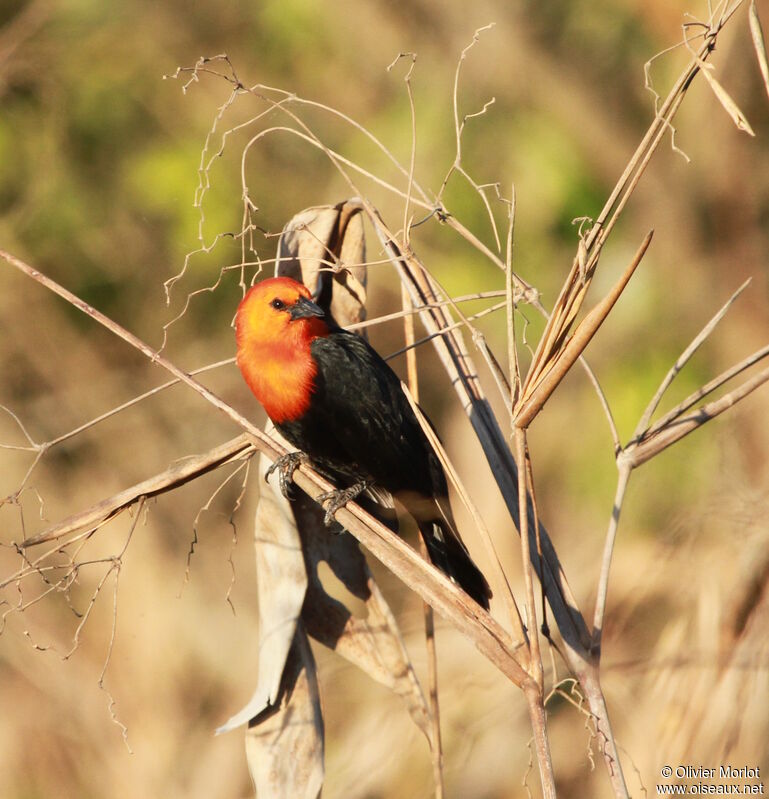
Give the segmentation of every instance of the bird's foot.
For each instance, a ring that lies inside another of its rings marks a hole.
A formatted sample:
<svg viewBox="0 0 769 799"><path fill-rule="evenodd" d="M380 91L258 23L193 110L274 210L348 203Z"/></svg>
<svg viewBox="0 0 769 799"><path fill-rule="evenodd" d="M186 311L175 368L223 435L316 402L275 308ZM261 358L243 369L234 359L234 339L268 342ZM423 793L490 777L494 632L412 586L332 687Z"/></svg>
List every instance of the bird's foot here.
<svg viewBox="0 0 769 799"><path fill-rule="evenodd" d="M309 463L309 457L303 452L297 451L289 453L278 458L268 469L265 474L265 482L268 482L269 478L273 472L278 471L279 481L279 485L281 492L286 499L290 499L293 474L300 465Z"/></svg>
<svg viewBox="0 0 769 799"><path fill-rule="evenodd" d="M317 497L317 501L322 504L326 502L330 503L325 508L325 512L324 523L326 527L331 527L336 523L334 517L337 511L348 503L354 500L371 485L370 481L364 481L359 482L348 488L335 490L324 493Z"/></svg>

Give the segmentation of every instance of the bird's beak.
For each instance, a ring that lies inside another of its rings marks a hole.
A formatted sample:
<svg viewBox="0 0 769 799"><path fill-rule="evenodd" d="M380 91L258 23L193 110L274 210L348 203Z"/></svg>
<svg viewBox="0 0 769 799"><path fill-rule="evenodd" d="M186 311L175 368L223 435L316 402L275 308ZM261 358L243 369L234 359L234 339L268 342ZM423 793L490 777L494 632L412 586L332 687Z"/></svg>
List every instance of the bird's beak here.
<svg viewBox="0 0 769 799"><path fill-rule="evenodd" d="M302 296L289 308L289 313L292 320L303 318L314 317L322 318L326 315L322 308L312 301Z"/></svg>

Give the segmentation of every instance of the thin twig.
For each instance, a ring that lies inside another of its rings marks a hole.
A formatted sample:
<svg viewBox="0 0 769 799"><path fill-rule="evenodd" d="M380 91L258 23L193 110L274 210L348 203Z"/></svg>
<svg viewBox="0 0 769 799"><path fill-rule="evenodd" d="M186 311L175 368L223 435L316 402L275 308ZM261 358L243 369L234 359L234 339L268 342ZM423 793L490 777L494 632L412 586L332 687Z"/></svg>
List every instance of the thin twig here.
<svg viewBox="0 0 769 799"><path fill-rule="evenodd" d="M727 382L747 369L769 356L769 344L760 349L714 378L689 396L651 426L641 438L647 438L663 428L669 426L671 422L679 417L706 396L719 388Z"/></svg>
<svg viewBox="0 0 769 799"><path fill-rule="evenodd" d="M718 399L706 404L693 413L679 418L637 444L632 444L624 450L624 455L631 461L634 468L644 463L690 433L699 428L736 404L769 380L769 368L763 370L731 392Z"/></svg>
<svg viewBox="0 0 769 799"><path fill-rule="evenodd" d="M494 577L493 581L496 594L504 598L513 629L515 646L524 646L528 641L517 604L490 534L478 509L473 502L437 435L406 387L403 386L405 394L427 438L439 459L451 483L456 490L463 504L472 517L488 558L494 569Z"/></svg>
<svg viewBox="0 0 769 799"><path fill-rule="evenodd" d="M187 458L150 478L103 500L51 526L37 535L21 542L17 545L25 549L59 539L74 532L87 528L91 530L98 528L142 498L150 498L172 490L228 463L249 458L257 451L246 435L241 435L201 455Z"/></svg>
<svg viewBox="0 0 769 799"><path fill-rule="evenodd" d="M119 583L121 573L122 559L130 542L144 506L145 501L143 497L138 504L136 514L131 526L122 550L114 560L114 566L110 571L115 570L115 577L113 589L113 609L110 636L107 653L98 682L98 687L106 693L110 715L113 722L119 727L125 745L129 753L133 754L132 750L128 741L128 728L119 718L115 710L116 702L111 692L105 686L105 678L114 647L117 631L117 622Z"/></svg>
<svg viewBox="0 0 769 799"><path fill-rule="evenodd" d="M621 457L618 461L619 471L613 506L605 541L593 620L593 653L596 658L600 658L600 648L603 630L609 579L612 559L621 510L624 500L632 468L631 464Z"/></svg>
<svg viewBox="0 0 769 799"><path fill-rule="evenodd" d="M431 750L436 799L442 799L444 792L443 767L443 751L440 721L440 710L438 690L438 670L433 611L430 605L423 602L428 679L428 695L431 714L432 736ZM419 397L419 387L416 354L413 344L415 336L413 315L405 315L404 320L404 336L406 344L409 348L407 352L407 375L409 390L417 404ZM401 286L402 300L404 311L412 309L410 298L404 286ZM419 540L420 552L425 559L429 559L426 544L420 535Z"/></svg>
<svg viewBox="0 0 769 799"><path fill-rule="evenodd" d="M496 222L487 197L478 184L471 178L462 165L462 136L467 120L485 114L489 107L495 102L494 98L484 104L480 111L465 115L460 123L459 114L459 102L458 98L460 74L464 62L469 52L479 40L482 33L493 28L496 23L491 23L477 29L474 33L472 40L462 51L458 60L455 72L453 91L453 107L455 142L455 158L446 175L440 188L435 202L441 206L444 192L453 173L457 172L464 177L480 197L485 207L491 226L498 252L502 250Z"/></svg>
<svg viewBox="0 0 769 799"><path fill-rule="evenodd" d="M663 396L677 375L715 328L735 301L750 283L750 278L740 286L701 330L675 362L663 379L655 394L645 410L634 432L634 439L641 439L647 433L651 419Z"/></svg>
<svg viewBox="0 0 769 799"><path fill-rule="evenodd" d="M530 541L528 502L528 493L526 459L526 440L525 429L515 427L514 434L515 457L519 476L518 490L519 512L521 523L520 534L522 567L524 575L526 619L530 652L530 674L540 693L540 702L543 696L543 668L539 643L539 635L533 585L532 564Z"/></svg>
<svg viewBox="0 0 769 799"><path fill-rule="evenodd" d="M507 325L507 347L510 393L510 425L513 426L512 409L517 403L521 385L521 374L515 332L515 306L513 288L514 284L513 273L513 251L516 204L515 186L511 184L511 198L508 213L508 230L506 239L505 278Z"/></svg>

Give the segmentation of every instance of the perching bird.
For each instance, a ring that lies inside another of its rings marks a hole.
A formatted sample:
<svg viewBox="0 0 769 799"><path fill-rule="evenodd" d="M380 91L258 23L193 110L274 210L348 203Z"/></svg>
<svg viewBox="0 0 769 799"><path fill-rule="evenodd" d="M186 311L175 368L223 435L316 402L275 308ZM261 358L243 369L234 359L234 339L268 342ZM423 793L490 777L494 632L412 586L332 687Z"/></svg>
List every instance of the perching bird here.
<svg viewBox="0 0 769 799"><path fill-rule="evenodd" d="M250 289L238 307L236 322L237 362L243 377L282 435L309 458L311 465L343 489L330 499L332 512L365 491L383 491L397 497L417 522L432 562L485 608L489 607L490 588L460 539L450 510L445 473L414 413L395 373L363 338L338 326L331 316L312 300L307 286L285 277L264 280ZM298 457L287 456L281 467L281 485L285 494L290 474L298 466Z"/></svg>

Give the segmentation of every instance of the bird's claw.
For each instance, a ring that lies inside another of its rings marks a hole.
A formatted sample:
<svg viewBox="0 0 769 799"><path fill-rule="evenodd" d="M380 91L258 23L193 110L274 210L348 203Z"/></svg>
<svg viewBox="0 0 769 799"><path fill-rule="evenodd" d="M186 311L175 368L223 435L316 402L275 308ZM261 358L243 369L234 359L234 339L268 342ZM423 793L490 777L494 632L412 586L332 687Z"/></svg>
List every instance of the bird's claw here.
<svg viewBox="0 0 769 799"><path fill-rule="evenodd" d="M279 457L267 470L264 478L266 483L273 472L278 471L279 481L279 485L281 492L286 499L290 499L293 474L300 465L309 462L308 456L304 452L296 451Z"/></svg>
<svg viewBox="0 0 769 799"><path fill-rule="evenodd" d="M338 489L321 494L317 497L317 501L322 504L328 502L328 504L325 509L324 523L326 527L331 527L337 522L334 518L337 511L348 503L354 500L369 487L370 481L361 481L348 488L344 489Z"/></svg>

